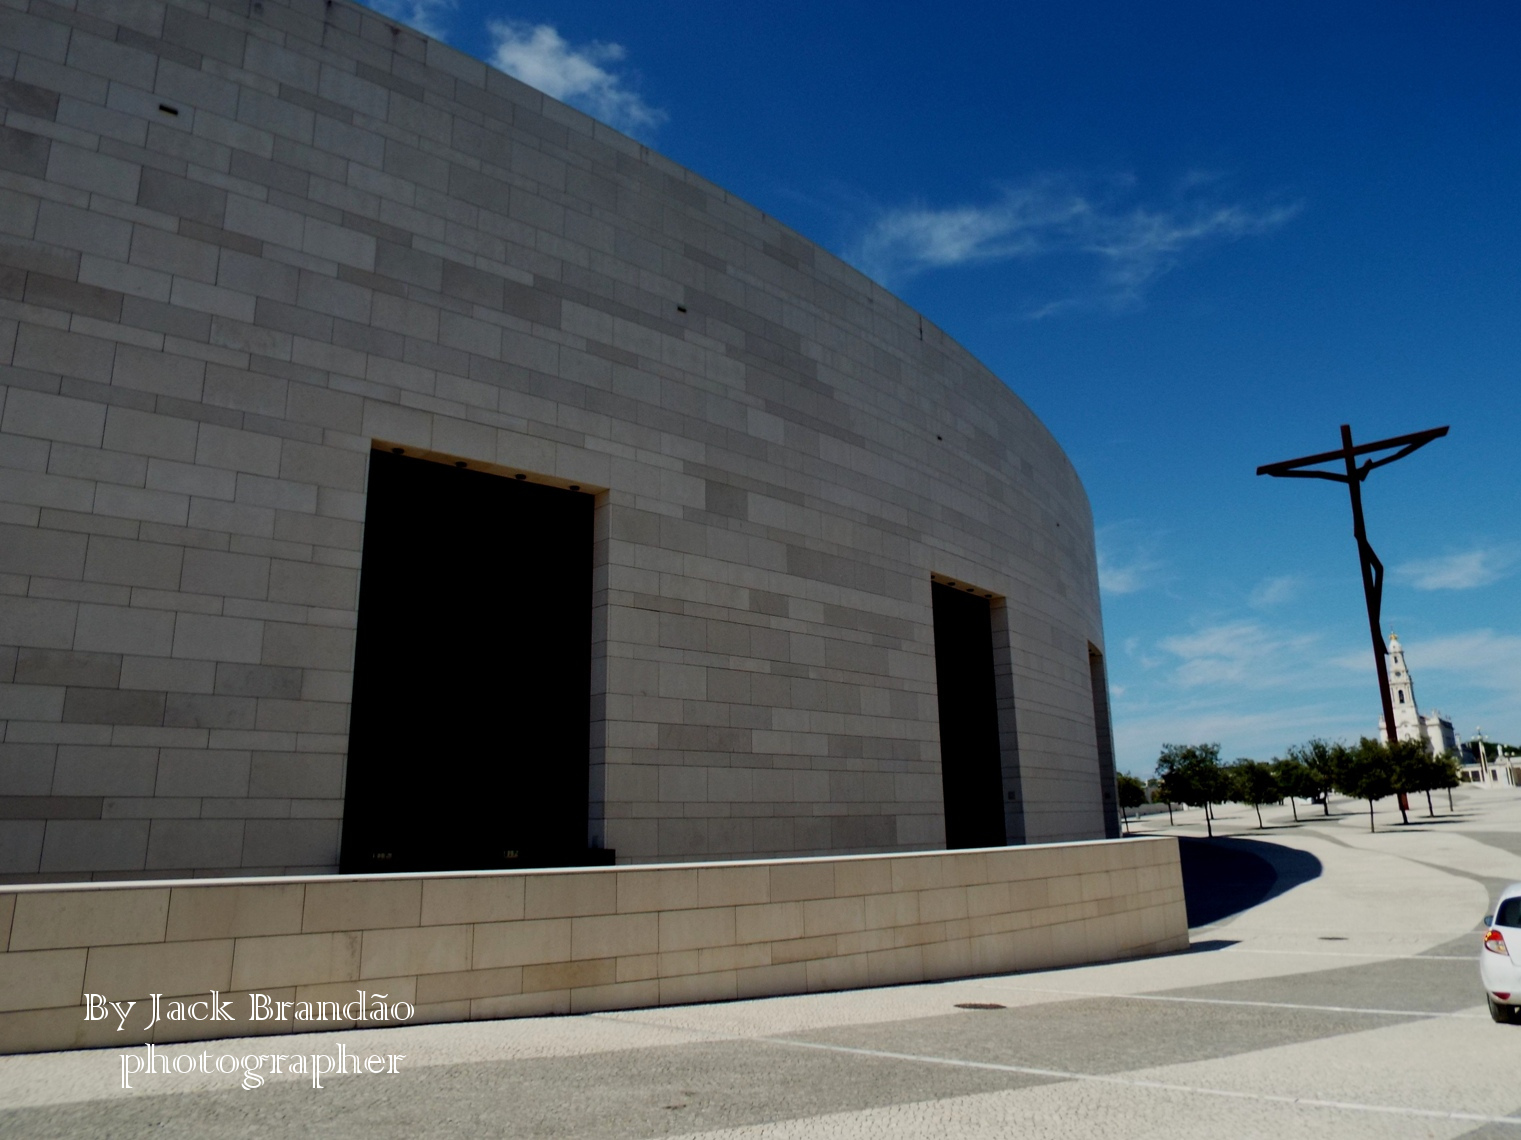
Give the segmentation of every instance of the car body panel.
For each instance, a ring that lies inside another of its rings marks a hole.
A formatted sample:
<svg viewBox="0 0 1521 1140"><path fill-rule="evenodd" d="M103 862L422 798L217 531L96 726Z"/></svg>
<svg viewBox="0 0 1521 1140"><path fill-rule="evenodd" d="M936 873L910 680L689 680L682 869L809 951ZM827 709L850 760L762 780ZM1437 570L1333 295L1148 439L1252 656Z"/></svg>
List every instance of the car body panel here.
<svg viewBox="0 0 1521 1140"><path fill-rule="evenodd" d="M1521 1007L1521 882L1509 884L1501 891L1485 934L1495 930L1504 938L1507 953L1500 954L1481 946L1478 952L1481 983L1491 998L1504 1004ZM1508 995L1501 999L1500 994Z"/></svg>

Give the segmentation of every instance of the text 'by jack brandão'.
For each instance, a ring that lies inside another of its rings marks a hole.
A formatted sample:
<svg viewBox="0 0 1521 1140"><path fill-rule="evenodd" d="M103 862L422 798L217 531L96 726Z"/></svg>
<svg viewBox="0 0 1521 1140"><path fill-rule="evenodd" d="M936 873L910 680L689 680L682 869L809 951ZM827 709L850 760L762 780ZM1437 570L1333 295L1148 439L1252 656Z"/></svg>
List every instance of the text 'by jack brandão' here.
<svg viewBox="0 0 1521 1140"><path fill-rule="evenodd" d="M171 1028L190 1023L228 1022L226 1036L237 1036L237 1023L258 1024L267 1032L270 1023L287 1024L293 1028L392 1026L409 1021L415 1009L408 1001L388 1002L388 995L356 991L355 1001L280 1000L259 992L241 995L247 1001L246 1016L238 1016L238 1001L212 989L204 998L178 997L150 994L147 1000L112 1001L102 994L84 993L85 1021L116 1021L115 1031L145 1034L162 1023ZM404 1054L354 1054L338 1042L336 1054L284 1054L271 1052L245 1055L171 1052L150 1043L144 1052L122 1054L122 1088L131 1088L130 1078L138 1075L241 1074L244 1089L259 1088L268 1076L310 1076L313 1088L322 1088L321 1078L326 1075L397 1074ZM140 1018L133 1018L133 1009L141 1004ZM213 1029L204 1036L223 1036Z"/></svg>

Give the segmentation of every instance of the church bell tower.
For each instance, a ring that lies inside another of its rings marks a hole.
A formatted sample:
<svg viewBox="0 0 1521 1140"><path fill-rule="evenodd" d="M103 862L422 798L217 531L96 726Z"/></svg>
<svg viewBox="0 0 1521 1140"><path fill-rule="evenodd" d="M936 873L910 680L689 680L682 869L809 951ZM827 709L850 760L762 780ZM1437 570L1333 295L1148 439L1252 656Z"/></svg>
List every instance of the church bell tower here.
<svg viewBox="0 0 1521 1140"><path fill-rule="evenodd" d="M1389 667L1388 672L1391 703L1394 709L1396 738L1400 740L1426 740L1426 733L1417 707L1412 681L1406 663L1403 649L1397 634L1391 631L1388 647L1389 651Z"/></svg>

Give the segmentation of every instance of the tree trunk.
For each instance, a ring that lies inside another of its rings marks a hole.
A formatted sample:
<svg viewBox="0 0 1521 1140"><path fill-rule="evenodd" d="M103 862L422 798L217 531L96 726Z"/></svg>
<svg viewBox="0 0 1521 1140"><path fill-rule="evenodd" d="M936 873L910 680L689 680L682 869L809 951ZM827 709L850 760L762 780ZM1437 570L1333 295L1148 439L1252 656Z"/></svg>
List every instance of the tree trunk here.
<svg viewBox="0 0 1521 1140"><path fill-rule="evenodd" d="M1171 802L1167 800L1166 804L1169 815L1169 826L1174 826L1173 807Z"/></svg>
<svg viewBox="0 0 1521 1140"><path fill-rule="evenodd" d="M1403 825L1408 825L1407 799L1403 793L1396 793L1396 801L1400 811Z"/></svg>
<svg viewBox="0 0 1521 1140"><path fill-rule="evenodd" d="M1289 798L1291 805L1291 810L1293 811L1294 821L1298 823L1297 810L1297 805L1293 796L1287 798Z"/></svg>
<svg viewBox="0 0 1521 1140"><path fill-rule="evenodd" d="M1209 838L1212 838L1212 823L1208 808L1207 802L1205 806L1206 812L1206 816L1207 834Z"/></svg>
<svg viewBox="0 0 1521 1140"><path fill-rule="evenodd" d="M1449 808L1450 812L1454 810L1452 796L1452 789L1448 787Z"/></svg>
<svg viewBox="0 0 1521 1140"><path fill-rule="evenodd" d="M1434 819L1434 810L1432 803L1431 793L1430 789L1426 789L1425 793L1428 803L1428 816Z"/></svg>
<svg viewBox="0 0 1521 1140"><path fill-rule="evenodd" d="M1263 829L1263 824L1260 809L1260 805L1255 804L1253 805L1259 821L1259 829Z"/></svg>
<svg viewBox="0 0 1521 1140"><path fill-rule="evenodd" d="M1374 818L1374 802L1372 798L1369 798L1370 833L1375 831Z"/></svg>
<svg viewBox="0 0 1521 1140"><path fill-rule="evenodd" d="M1329 791L1322 794L1322 803L1325 816L1329 817Z"/></svg>

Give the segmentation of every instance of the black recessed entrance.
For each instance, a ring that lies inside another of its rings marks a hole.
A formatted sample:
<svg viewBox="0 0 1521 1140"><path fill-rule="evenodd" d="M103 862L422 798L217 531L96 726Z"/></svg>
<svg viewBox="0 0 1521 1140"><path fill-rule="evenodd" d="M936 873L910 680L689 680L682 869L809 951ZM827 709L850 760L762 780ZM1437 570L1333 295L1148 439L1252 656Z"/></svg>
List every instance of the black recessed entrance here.
<svg viewBox="0 0 1521 1140"><path fill-rule="evenodd" d="M992 639L991 607L985 598L932 581L932 596L947 848L1001 846L1006 843L1002 773Z"/></svg>
<svg viewBox="0 0 1521 1140"><path fill-rule="evenodd" d="M590 720L593 496L377 451L371 454L363 552L341 866L344 873L569 865L609 861L610 853L587 848Z"/></svg>
<svg viewBox="0 0 1521 1140"><path fill-rule="evenodd" d="M1090 679L1094 712L1101 798L1106 838L1120 838L1121 832L1117 793L1115 759L1112 735L1106 672L1102 653L1090 644L1089 651Z"/></svg>

